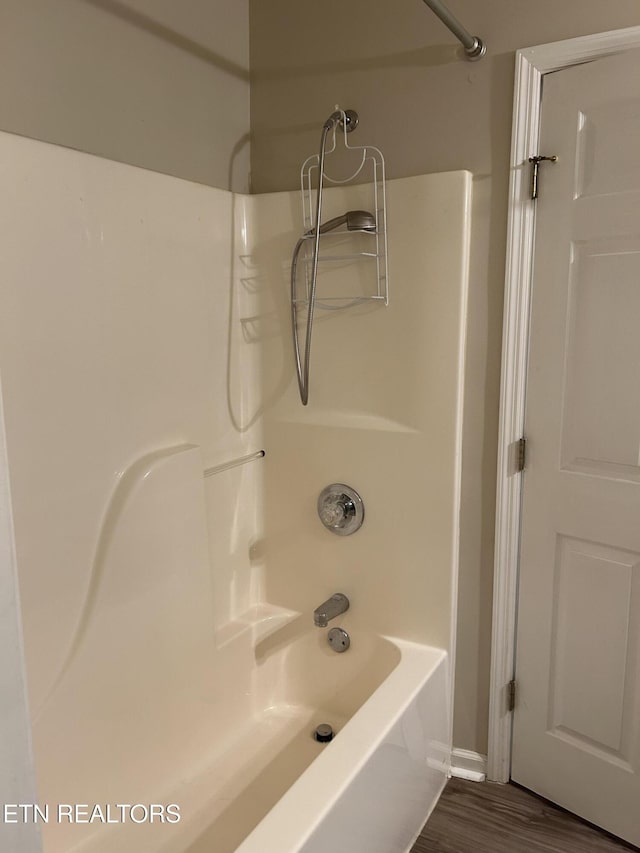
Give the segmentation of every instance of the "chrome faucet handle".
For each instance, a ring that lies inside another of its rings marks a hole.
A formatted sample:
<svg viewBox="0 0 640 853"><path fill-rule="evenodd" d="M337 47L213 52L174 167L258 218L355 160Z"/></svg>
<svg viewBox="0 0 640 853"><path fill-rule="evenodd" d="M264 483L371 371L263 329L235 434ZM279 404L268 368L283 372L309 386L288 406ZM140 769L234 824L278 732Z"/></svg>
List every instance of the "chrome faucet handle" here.
<svg viewBox="0 0 640 853"><path fill-rule="evenodd" d="M354 503L348 496L344 495L334 495L326 497L319 507L319 513L322 523L327 527L344 527L350 518L354 516L356 512Z"/></svg>
<svg viewBox="0 0 640 853"><path fill-rule="evenodd" d="M348 535L359 529L364 519L364 504L358 493L350 487L344 484L332 484L324 489L320 494L317 504L318 515L324 526L330 531L339 535Z"/></svg>

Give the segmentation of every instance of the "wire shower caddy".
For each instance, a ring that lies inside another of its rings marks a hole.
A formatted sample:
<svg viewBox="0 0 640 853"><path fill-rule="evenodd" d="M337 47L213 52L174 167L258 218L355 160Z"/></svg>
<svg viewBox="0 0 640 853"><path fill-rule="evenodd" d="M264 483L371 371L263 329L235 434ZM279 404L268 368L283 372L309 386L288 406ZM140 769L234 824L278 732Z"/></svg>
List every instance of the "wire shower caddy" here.
<svg viewBox="0 0 640 853"><path fill-rule="evenodd" d="M387 230L385 164L381 151L373 146L351 146L347 137L349 120L346 112L336 105L336 110L344 114L340 126L334 126L331 147L327 149L327 156L336 151L339 137L343 137L344 149L361 153L360 161L353 173L345 178L335 178L327 173L326 160L322 180L333 185L349 185L361 176L360 184L371 188L371 203L364 206L371 208L375 219L375 231L357 232L334 231L321 235L320 244L323 248L319 256L319 266L363 260L375 266L375 284L367 294L358 296L330 295L316 298L316 306L326 309L338 309L373 300L387 306L389 302L389 287ZM318 186L319 154L307 158L300 169L305 253L304 262L306 289L306 299L296 299L297 304L308 304L315 233L315 193L313 186ZM339 251L344 243L351 244L351 250L357 234L362 236L358 250Z"/></svg>

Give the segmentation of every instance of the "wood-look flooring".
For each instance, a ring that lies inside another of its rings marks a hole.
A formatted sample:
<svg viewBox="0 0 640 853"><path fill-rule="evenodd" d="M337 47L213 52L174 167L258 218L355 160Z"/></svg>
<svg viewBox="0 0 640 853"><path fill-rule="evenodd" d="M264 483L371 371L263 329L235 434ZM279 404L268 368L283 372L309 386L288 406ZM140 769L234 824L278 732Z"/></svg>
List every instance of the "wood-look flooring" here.
<svg viewBox="0 0 640 853"><path fill-rule="evenodd" d="M514 785L504 785L488 782L481 783L450 779L439 802L410 853L622 853L638 849L615 839L548 802Z"/></svg>

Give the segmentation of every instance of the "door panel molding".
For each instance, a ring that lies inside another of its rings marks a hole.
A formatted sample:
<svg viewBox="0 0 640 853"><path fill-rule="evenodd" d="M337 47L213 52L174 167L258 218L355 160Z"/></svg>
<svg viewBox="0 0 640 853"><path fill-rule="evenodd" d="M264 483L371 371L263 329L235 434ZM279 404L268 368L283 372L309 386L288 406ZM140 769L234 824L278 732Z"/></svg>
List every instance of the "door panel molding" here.
<svg viewBox="0 0 640 853"><path fill-rule="evenodd" d="M522 49L516 52L508 215L497 480L494 581L487 779L505 783L510 779L512 714L509 709L508 686L515 673L515 631L522 474L517 469L515 448L524 431L525 396L531 286L535 229L535 202L530 199L530 165L527 159L533 155L554 153L538 151L542 82L545 74L640 47L640 26Z"/></svg>

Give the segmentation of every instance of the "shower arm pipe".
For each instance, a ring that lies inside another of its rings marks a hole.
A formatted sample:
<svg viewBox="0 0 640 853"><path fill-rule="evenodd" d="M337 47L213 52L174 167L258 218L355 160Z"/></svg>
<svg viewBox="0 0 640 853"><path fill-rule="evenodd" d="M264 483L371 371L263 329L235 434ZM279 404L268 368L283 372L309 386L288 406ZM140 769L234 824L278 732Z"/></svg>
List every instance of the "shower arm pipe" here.
<svg viewBox="0 0 640 853"><path fill-rule="evenodd" d="M424 3L432 10L463 45L466 59L473 61L482 58L486 52L486 46L482 40L477 36L473 36L466 30L449 10L441 0L423 0Z"/></svg>

